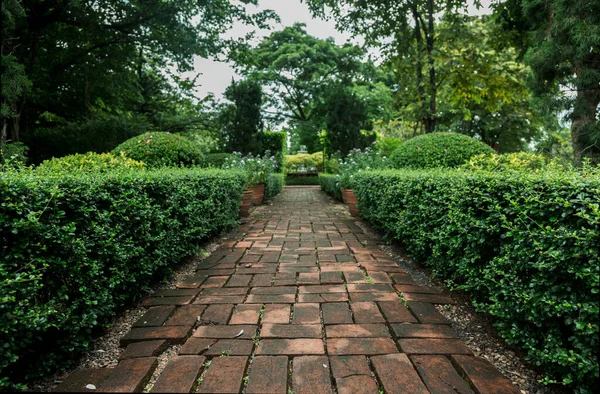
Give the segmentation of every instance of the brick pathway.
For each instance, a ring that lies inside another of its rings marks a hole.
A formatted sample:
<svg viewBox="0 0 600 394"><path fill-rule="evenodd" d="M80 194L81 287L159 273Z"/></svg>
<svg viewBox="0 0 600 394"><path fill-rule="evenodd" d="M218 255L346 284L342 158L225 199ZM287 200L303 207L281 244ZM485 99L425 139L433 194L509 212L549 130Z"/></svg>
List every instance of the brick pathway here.
<svg viewBox="0 0 600 394"><path fill-rule="evenodd" d="M150 392L254 393L435 393L519 393L517 389L488 362L475 357L466 345L458 338L445 318L436 311L433 304L453 303L451 299L434 289L416 285L406 272L376 246L378 240L366 235L350 216L344 205L336 204L316 187L289 187L273 200L273 204L256 208L250 220L240 227L236 240L222 244L217 251L201 262L195 275L178 284L178 289L159 291L141 304L149 310L120 341L125 350L116 368L75 371L58 387L56 391L84 391L87 384L95 384L97 391L138 392L143 389L157 366L157 356L171 344L183 344L177 356L170 359Z"/></svg>

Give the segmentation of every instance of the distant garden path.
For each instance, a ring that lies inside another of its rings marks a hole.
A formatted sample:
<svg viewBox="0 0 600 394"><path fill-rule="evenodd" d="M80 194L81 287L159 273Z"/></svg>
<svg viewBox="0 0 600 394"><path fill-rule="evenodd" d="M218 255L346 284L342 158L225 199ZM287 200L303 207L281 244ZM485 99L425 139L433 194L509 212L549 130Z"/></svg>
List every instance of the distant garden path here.
<svg viewBox="0 0 600 394"><path fill-rule="evenodd" d="M157 366L157 356L171 344L183 344L178 355L170 359L150 392L156 392L247 393L349 393L428 393L518 393L517 389L488 362L474 356L433 304L452 303L452 299L431 288L416 285L404 270L376 246L377 239L365 234L349 215L345 206L335 203L316 187L288 187L268 205L257 207L250 219L240 227L237 241L223 243L217 251L201 262L195 274L177 285L178 289L159 291L142 303L149 310L120 341L125 350L116 368L75 371L58 387L56 391L86 391L84 386L92 384L100 391L138 392L144 389Z"/></svg>

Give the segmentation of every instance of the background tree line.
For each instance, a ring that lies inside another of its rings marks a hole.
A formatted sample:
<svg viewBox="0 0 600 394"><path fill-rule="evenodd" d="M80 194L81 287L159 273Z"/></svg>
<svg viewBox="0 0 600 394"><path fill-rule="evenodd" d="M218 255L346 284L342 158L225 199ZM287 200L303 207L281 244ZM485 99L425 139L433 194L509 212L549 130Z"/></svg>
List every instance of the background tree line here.
<svg viewBox="0 0 600 394"><path fill-rule="evenodd" d="M312 37L301 23L271 33L254 46L244 39L226 39L222 36L237 20L266 29L276 17L270 10L248 16L243 5L224 0L206 2L150 0L140 1L6 0L2 6L2 144L21 141L29 146L32 162L77 152L106 152L131 136L150 130L184 133L208 152L256 151L256 134L264 130L284 129L289 133L292 153L304 144L310 153L328 148L329 153L366 147L375 140L393 142L436 131L457 131L474 137L502 152L532 150L579 161L586 156L599 161L600 46L600 6L595 2L512 0L496 3L490 16L473 17L465 15L466 0L305 0L317 16L334 17L339 28L365 37L364 47ZM194 55L234 60L239 76L225 92L225 101L201 100L194 96L195 81L181 78L180 73L191 69ZM375 62L367 53L368 48L377 48L383 56Z"/></svg>

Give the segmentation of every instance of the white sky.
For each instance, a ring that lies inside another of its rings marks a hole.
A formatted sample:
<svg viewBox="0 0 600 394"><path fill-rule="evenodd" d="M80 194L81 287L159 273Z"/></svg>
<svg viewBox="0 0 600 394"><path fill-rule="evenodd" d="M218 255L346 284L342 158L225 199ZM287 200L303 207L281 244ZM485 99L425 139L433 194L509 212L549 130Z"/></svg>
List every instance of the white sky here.
<svg viewBox="0 0 600 394"><path fill-rule="evenodd" d="M251 12L269 9L274 10L279 16L281 20L280 24L273 25L271 30L258 30L256 34L257 42L272 31L277 31L298 22L305 23L307 33L322 39L333 37L338 46L349 40L355 44L361 44L360 37L352 39L351 33L340 32L336 30L334 20L327 21L313 18L306 4L302 3L298 0L259 0L259 7L249 6L247 11ZM216 99L220 99L235 73L231 65L227 63L212 61L214 60L195 57L194 62L195 72L183 74L192 77L199 73L198 81L197 96L202 99L210 93L214 94ZM228 33L232 37L241 37L253 29L239 23ZM484 8L477 10L470 6L468 11L470 15L489 13L489 4L494 0L480 0Z"/></svg>

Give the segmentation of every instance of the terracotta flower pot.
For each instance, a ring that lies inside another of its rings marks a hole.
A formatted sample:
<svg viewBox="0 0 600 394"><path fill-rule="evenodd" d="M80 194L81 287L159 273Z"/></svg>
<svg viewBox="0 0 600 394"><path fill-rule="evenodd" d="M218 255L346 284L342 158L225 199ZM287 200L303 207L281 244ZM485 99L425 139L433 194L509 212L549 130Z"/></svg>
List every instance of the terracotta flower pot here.
<svg viewBox="0 0 600 394"><path fill-rule="evenodd" d="M343 202L347 205L352 216L357 217L359 216L359 212L357 206L357 200L355 195L352 189L347 189L341 188L341 191Z"/></svg>
<svg viewBox="0 0 600 394"><path fill-rule="evenodd" d="M264 197L264 193L265 185L263 184L259 184L257 185L252 185L251 188L253 194L252 195L252 201L253 205L257 206L262 204Z"/></svg>
<svg viewBox="0 0 600 394"><path fill-rule="evenodd" d="M249 215L250 208L252 205L252 200L253 194L252 190L248 189L243 192L242 199L239 210L239 216L242 217L248 217Z"/></svg>

